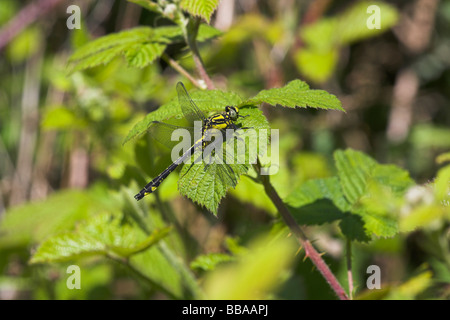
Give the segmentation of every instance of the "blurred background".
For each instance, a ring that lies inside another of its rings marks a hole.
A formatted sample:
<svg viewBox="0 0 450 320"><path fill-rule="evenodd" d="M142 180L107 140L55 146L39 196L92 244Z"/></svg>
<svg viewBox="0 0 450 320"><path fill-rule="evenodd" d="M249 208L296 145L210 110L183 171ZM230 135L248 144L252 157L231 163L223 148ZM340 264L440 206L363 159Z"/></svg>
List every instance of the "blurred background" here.
<svg viewBox="0 0 450 320"><path fill-rule="evenodd" d="M136 193L149 177L142 177L136 166L157 157L159 150L147 151L149 142L121 144L129 130L148 113L175 97L175 83L180 80L191 85L161 59L143 68L128 68L123 58L114 59L111 63L68 75L65 68L72 52L91 39L141 25L153 27L170 24L168 20L133 3L123 0L79 0L70 2L59 0L20 1L1 0L0 7L0 217L4 225L0 238L0 298L162 298L167 297L154 289L143 289L121 269L105 263L97 263L89 273L91 289L77 294L65 291L59 266L31 266L27 264L32 248L49 234L71 228L78 219L85 218L94 207L106 208L112 193L119 193L129 186ZM280 151L283 168L271 179L282 197L307 179L328 176L333 173L332 152L340 148L352 148L365 152L381 163L392 163L406 169L417 183L431 182L440 167L434 158L450 148L450 0L347 1L255 0L222 0L210 23L223 32L222 36L201 44L199 49L210 77L219 89L236 91L243 97L250 97L263 89L282 86L294 79L306 81L312 88L323 89L337 96L347 113L262 107L273 128L280 129ZM183 230L197 241L189 242L182 256L191 262L199 253L224 251L223 243L244 242L272 221L276 211L268 199L263 197L251 180L244 178L221 204L218 219L178 195L175 174L161 186L159 201L168 203ZM418 232L411 235L379 240L355 250L355 269L370 262L385 265L384 281L403 281L426 261L434 261L432 246L439 240L431 233ZM334 298L321 277L311 273L311 266L301 262L294 262L292 281L281 286L277 298ZM342 261L343 244L332 225L308 229L320 250L328 252L327 261L341 278L345 279L345 266ZM168 46L166 53L195 75L195 66L183 43ZM68 30L66 23L71 14L65 11L71 3L81 8L81 29ZM371 15L366 9L371 4L376 4L380 10L380 29L370 30L366 22ZM167 166L169 157L164 156L146 173L151 177ZM364 283L365 272L355 272L355 279ZM450 275L445 264L438 266L446 278ZM449 298L448 285L437 296ZM121 199L118 208L129 210Z"/></svg>

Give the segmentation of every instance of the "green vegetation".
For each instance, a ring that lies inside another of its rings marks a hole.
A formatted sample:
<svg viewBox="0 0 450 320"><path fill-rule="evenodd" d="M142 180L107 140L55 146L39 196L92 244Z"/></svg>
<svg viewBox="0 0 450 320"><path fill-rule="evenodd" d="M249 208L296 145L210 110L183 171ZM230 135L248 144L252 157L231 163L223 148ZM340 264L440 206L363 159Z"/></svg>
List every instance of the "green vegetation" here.
<svg viewBox="0 0 450 320"><path fill-rule="evenodd" d="M124 0L113 2L103 17L96 2L82 9L82 29L67 30L65 9L53 18L50 32L45 12L2 47L0 99L0 269L0 293L11 287L12 298L53 299L349 299L448 299L450 295L450 161L449 60L443 53L448 47L450 1L442 1L434 11L438 33L430 37L429 50L411 49L401 30L401 14L411 8L378 2L382 17L381 29L368 29L366 0L344 5L337 1L318 1L318 8L299 2L260 1L251 5L238 1L226 28L218 22L225 12L217 0ZM174 87L182 80L196 104L205 115L223 112L226 106L238 106L241 117L235 123L257 131L279 129L279 139L268 136L257 144L257 157L251 163L230 165L239 180L219 178L217 171L205 169L205 164L186 165L171 174L154 192L138 202L132 196L171 164L170 151L151 138L148 130L153 121L178 121L183 116ZM381 289L366 288L367 266L378 265L382 270ZM22 10L14 0L5 1L0 20L4 26ZM81 271L81 289L68 289L66 269L77 264ZM272 176L261 173L272 166L271 157L279 149L279 163Z"/></svg>

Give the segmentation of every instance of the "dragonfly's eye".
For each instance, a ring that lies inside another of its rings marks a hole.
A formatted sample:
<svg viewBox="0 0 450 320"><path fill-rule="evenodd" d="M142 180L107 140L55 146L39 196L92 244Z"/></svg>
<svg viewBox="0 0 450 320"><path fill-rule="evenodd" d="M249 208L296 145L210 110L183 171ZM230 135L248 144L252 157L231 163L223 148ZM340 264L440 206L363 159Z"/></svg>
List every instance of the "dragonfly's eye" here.
<svg viewBox="0 0 450 320"><path fill-rule="evenodd" d="M226 111L229 115L229 116L233 121L237 120L238 116L238 113L235 107L226 107Z"/></svg>

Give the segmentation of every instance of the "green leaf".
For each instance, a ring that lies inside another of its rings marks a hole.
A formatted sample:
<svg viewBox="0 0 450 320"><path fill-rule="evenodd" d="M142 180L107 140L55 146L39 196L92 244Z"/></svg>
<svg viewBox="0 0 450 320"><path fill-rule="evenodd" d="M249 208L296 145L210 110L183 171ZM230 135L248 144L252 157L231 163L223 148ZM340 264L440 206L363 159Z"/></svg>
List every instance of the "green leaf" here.
<svg viewBox="0 0 450 320"><path fill-rule="evenodd" d="M254 97L241 103L241 105L258 105L262 103L267 103L274 106L279 105L292 108L299 107L305 108L308 107L324 109L328 109L344 111L339 100L333 95L323 90L318 90L310 89L307 83L299 80L293 80L285 86L281 88L274 88L261 91Z"/></svg>
<svg viewBox="0 0 450 320"><path fill-rule="evenodd" d="M220 171L219 166L226 166L224 165L211 165L207 166L203 161L200 164L184 165L180 173L181 177L178 182L179 189L181 194L184 195L200 205L203 206L211 212L217 215L217 210L221 200L226 194L228 189L236 186L240 176L248 171L248 165L242 164L229 164L230 171L227 167Z"/></svg>
<svg viewBox="0 0 450 320"><path fill-rule="evenodd" d="M220 0L181 0L181 8L188 12L192 15L201 17L206 20L209 25L210 20L213 13L217 8Z"/></svg>
<svg viewBox="0 0 450 320"><path fill-rule="evenodd" d="M174 38L180 36L181 31L176 25L169 27L154 28L144 27L139 27L104 36L88 43L75 51L69 60L69 64L68 68L70 73L110 62L111 60L120 55L124 56L127 60L129 66L142 67L151 63L162 54L167 45Z"/></svg>
<svg viewBox="0 0 450 320"><path fill-rule="evenodd" d="M6 52L9 60L15 63L19 63L29 58L39 50L44 40L42 32L39 27L33 26L25 29L12 39L12 40L6 48Z"/></svg>
<svg viewBox="0 0 450 320"><path fill-rule="evenodd" d="M286 199L285 201L290 208L296 220L299 224L303 224L312 225L317 224L330 223L336 220L343 218L343 213L348 204L346 204L337 178L331 178L310 180L304 183L293 191Z"/></svg>
<svg viewBox="0 0 450 320"><path fill-rule="evenodd" d="M180 173L180 178L178 182L180 193L193 201L206 208L212 213L217 214L218 207L222 199L226 194L229 188L235 188L241 175L248 172L249 167L248 163L253 163L255 159L249 159L249 150L248 146L257 144L253 139L257 136L253 136L246 143L245 155L246 159L245 163L238 163L235 158L235 164L229 164L207 165L203 162L184 165ZM243 118L235 123L244 127L250 127L256 132L260 129L269 129L267 121L261 111L257 108L240 108L240 114L247 117ZM191 158L196 159L195 155Z"/></svg>
<svg viewBox="0 0 450 320"><path fill-rule="evenodd" d="M147 279L151 281L151 289L159 288L169 297L173 299L192 299L199 298L201 294L198 285L194 276L190 271L182 260L163 243L158 244L160 245L150 247L149 249L137 254L131 256L129 260L130 265L141 275L145 277L143 280Z"/></svg>
<svg viewBox="0 0 450 320"><path fill-rule="evenodd" d="M370 236L367 232L363 221L359 215L351 214L347 213L344 217L339 224L339 226L343 234L349 239L353 241L367 242L370 240Z"/></svg>
<svg viewBox="0 0 450 320"><path fill-rule="evenodd" d="M314 202L321 199L326 199L331 200L338 209L342 212L348 211L350 207L342 192L342 189L338 177L329 177L331 178L315 179L309 180L304 183L293 191L285 200L287 204L293 207L300 207Z"/></svg>
<svg viewBox="0 0 450 320"><path fill-rule="evenodd" d="M373 159L361 152L360 152L349 149L345 151L337 150L334 154L334 158L338 173L338 174L343 190L345 196L351 204L356 203L361 196L366 192L367 180L377 163Z"/></svg>
<svg viewBox="0 0 450 320"><path fill-rule="evenodd" d="M77 117L75 113L67 107L63 106L55 106L57 107L50 108L44 113L41 124L42 128L48 130L55 129L59 130L64 129L77 129L86 128L88 124L84 120Z"/></svg>
<svg viewBox="0 0 450 320"><path fill-rule="evenodd" d="M386 299L395 300L410 300L417 299L417 295L421 293L432 286L434 282L433 279L433 274L430 270L426 270L414 276L390 291L390 292Z"/></svg>
<svg viewBox="0 0 450 320"><path fill-rule="evenodd" d="M339 150L334 153L338 176L329 178L310 180L303 184L292 192L286 199L286 203L291 209L296 220L302 224L316 224L329 223L337 220L341 220L339 225L344 235L350 239L365 242L369 240L372 233L378 236L389 237L393 236L399 231L396 215L403 201L403 197L408 188L414 184L406 171L392 165L385 165L379 164L373 159L361 152L349 149L344 151Z"/></svg>
<svg viewBox="0 0 450 320"><path fill-rule="evenodd" d="M299 51L295 54L295 61L297 66L299 70L303 75L316 82L322 83L323 82L330 78L334 71L339 59L338 50L334 49L335 48L325 51L321 51L313 50L306 48Z"/></svg>
<svg viewBox="0 0 450 320"><path fill-rule="evenodd" d="M447 153L443 153L436 157L436 163L438 164L442 164L446 162L450 162L450 152L445 152Z"/></svg>
<svg viewBox="0 0 450 320"><path fill-rule="evenodd" d="M309 180L293 191L285 200L291 211L294 217L299 224L313 225L326 223L330 223L337 220L341 220L339 225L343 234L349 239L364 242L368 241L369 239L360 216L355 215L347 212L352 208L344 196L342 190L338 177L329 178Z"/></svg>
<svg viewBox="0 0 450 320"><path fill-rule="evenodd" d="M78 226L75 231L60 234L52 236L43 242L31 258L30 263L40 263L59 262L73 260L82 257L93 255L101 255L125 258L143 251L153 245L166 236L170 229L170 227L155 231L150 235L146 237L142 230L127 224L123 224L119 218L113 218L110 214L104 213L94 216Z"/></svg>
<svg viewBox="0 0 450 320"><path fill-rule="evenodd" d="M223 35L222 31L209 25L205 24L200 24L198 31L197 38L196 36L196 41L201 42L218 37Z"/></svg>
<svg viewBox="0 0 450 320"><path fill-rule="evenodd" d="M415 182L410 178L408 172L394 165L386 165L378 164L375 160L361 152L349 149L345 151L338 150L334 153L334 157L338 171L338 175L345 195L349 202L353 204L357 203L362 197L372 191L371 186L381 186L389 188L389 191L394 194L401 194Z"/></svg>
<svg viewBox="0 0 450 320"><path fill-rule="evenodd" d="M369 28L367 24L372 14L366 12L371 3L362 0L352 5L342 13L330 18L319 19L315 23L307 25L301 28L300 37L305 45L295 53L295 59L296 65L300 72L313 81L322 83L329 79L334 72L338 61L338 54L343 46L347 46L358 41L373 37L385 32L395 25L398 19L398 13L394 6L381 2L376 2L377 7L380 9L381 23L380 28Z"/></svg>
<svg viewBox="0 0 450 320"><path fill-rule="evenodd" d="M307 45L317 51L327 50L341 46L346 45L365 39L373 37L388 30L397 23L398 17L397 9L391 5L381 2L375 4L380 8L381 22L380 29L367 27L367 22L372 14L366 13L370 3L364 1L356 3L343 12L333 17L318 20L316 23L305 26L301 31L301 38Z"/></svg>
<svg viewBox="0 0 450 320"><path fill-rule="evenodd" d="M235 259L233 256L227 254L219 253L210 253L208 254L199 256L192 261L190 265L191 269L194 269L208 271L214 270L218 264L225 262L231 261Z"/></svg>
<svg viewBox="0 0 450 320"><path fill-rule="evenodd" d="M367 13L367 9L371 3L363 1L356 3L337 18L334 33L336 40L339 44L350 44L365 39L373 37L388 30L396 24L399 16L396 8L389 4L382 2L375 2L380 11L380 28L367 28L367 21L373 13Z"/></svg>
<svg viewBox="0 0 450 320"><path fill-rule="evenodd" d="M223 112L227 105L237 105L241 102L241 98L237 94L230 92L224 92L219 90L201 91L198 90L188 93L200 109L202 111L206 114L213 112ZM149 127L153 121L162 121L174 118L182 119L183 115L180 106L178 102L178 98L175 98L168 103L163 105L156 110L150 113L142 120L135 125L129 132L123 143L124 144L130 140L146 133Z"/></svg>
<svg viewBox="0 0 450 320"><path fill-rule="evenodd" d="M73 227L75 222L86 218L91 214L100 210L113 209L116 204L108 196L108 203L102 202L106 197L106 193L98 188L91 188L86 191L69 190L59 192L49 196L46 200L32 202L19 206L9 208L4 214L0 223L0 247L7 247L29 245L33 243L42 241L50 234L61 232Z"/></svg>
<svg viewBox="0 0 450 320"><path fill-rule="evenodd" d="M434 184L435 188L435 194L438 201L442 202L447 201L447 205L448 205L450 198L450 165L446 165L448 166L444 167L438 171Z"/></svg>
<svg viewBox="0 0 450 320"><path fill-rule="evenodd" d="M426 124L421 124L414 127L410 138L413 145L418 149L422 149L439 148L446 149L450 148L450 128L447 126L438 126Z"/></svg>
<svg viewBox="0 0 450 320"><path fill-rule="evenodd" d="M245 157L248 161L243 164L234 163L228 166L222 165L222 170L216 165L205 165L204 162L184 165L180 173L179 186L180 193L216 214L219 203L230 187L235 187L239 179L240 175L248 171L248 164L253 162L249 158L247 147ZM223 112L226 106L237 106L241 101L240 97L234 93L217 90L210 90L208 91L193 91L190 95L199 108L206 116L220 112ZM153 121L159 121L182 117L182 112L177 99L175 99L170 102L162 106L157 110L149 114L132 128L125 139L124 143L132 139L145 133ZM250 128L256 132L261 129L269 130L270 127L264 115L258 108L249 106L240 108L240 114L244 117L235 122L238 126ZM256 136L250 137L250 141L255 138ZM252 142L246 144L246 146L252 145Z"/></svg>
<svg viewBox="0 0 450 320"><path fill-rule="evenodd" d="M167 46L157 43L138 43L130 46L125 49L123 53L127 61L128 66L142 68L153 62L157 58L162 55L162 54Z"/></svg>
<svg viewBox="0 0 450 320"><path fill-rule="evenodd" d="M389 237L395 235L398 231L398 225L397 221L394 217L393 213L398 210L396 203L400 201L404 193L413 183L407 172L393 165L383 165L379 164L374 160L361 152L348 149L345 151L338 150L334 154L339 179L342 187L343 193L352 206L350 211L361 216L365 227L368 233L373 233L379 236Z"/></svg>
<svg viewBox="0 0 450 320"><path fill-rule="evenodd" d="M426 227L438 221L444 217L445 213L443 209L442 205L434 204L425 204L413 209L405 215L400 218L399 226L401 231L409 232L417 228ZM449 216L448 216L450 221L450 214Z"/></svg>
<svg viewBox="0 0 450 320"><path fill-rule="evenodd" d="M273 239L273 237L267 237L253 242L250 247L247 254L240 256L233 262L218 266L213 272L209 273L204 281L205 294L207 299L244 300L259 300L273 297L274 292L282 283L288 277L282 277L292 264L297 248L292 240L284 237Z"/></svg>

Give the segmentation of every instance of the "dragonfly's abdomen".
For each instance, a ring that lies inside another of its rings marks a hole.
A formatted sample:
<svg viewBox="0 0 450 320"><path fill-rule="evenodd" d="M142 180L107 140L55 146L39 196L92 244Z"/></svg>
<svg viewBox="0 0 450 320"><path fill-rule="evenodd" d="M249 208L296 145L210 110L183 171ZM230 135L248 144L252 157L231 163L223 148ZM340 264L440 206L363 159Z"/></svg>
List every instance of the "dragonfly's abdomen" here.
<svg viewBox="0 0 450 320"><path fill-rule="evenodd" d="M197 148L202 145L203 137L199 140L188 150L179 158L175 161L166 169L158 176L146 185L139 193L134 196L136 200L140 200L147 195L153 193L166 178L183 162L186 158L191 156L195 150Z"/></svg>

